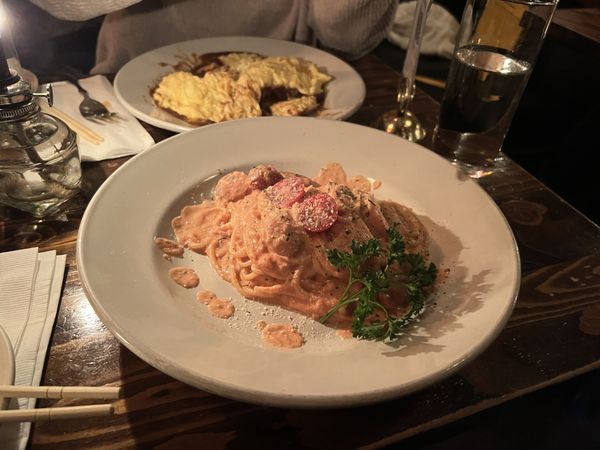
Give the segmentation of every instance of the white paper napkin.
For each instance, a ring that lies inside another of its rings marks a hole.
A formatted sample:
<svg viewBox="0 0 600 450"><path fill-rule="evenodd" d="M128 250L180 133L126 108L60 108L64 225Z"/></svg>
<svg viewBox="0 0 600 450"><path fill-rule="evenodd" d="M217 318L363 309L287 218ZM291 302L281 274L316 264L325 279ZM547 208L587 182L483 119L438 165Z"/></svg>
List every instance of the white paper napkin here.
<svg viewBox="0 0 600 450"><path fill-rule="evenodd" d="M15 385L38 386L41 380L47 349L58 307L66 259L64 255L57 256L55 251L39 253L37 248L0 253L0 323L10 338L15 356ZM30 431L30 423L8 423L0 426L0 448L8 450L13 449L22 449L26 447ZM12 399L9 409L35 408L36 399Z"/></svg>
<svg viewBox="0 0 600 450"><path fill-rule="evenodd" d="M422 43L420 51L423 54L438 55L448 59L452 59L455 43L455 39L459 29L459 24L453 15L440 5L433 3L427 15ZM393 24L387 35L388 40L402 48L407 49L416 8L416 1L406 1L398 4Z"/></svg>
<svg viewBox="0 0 600 450"><path fill-rule="evenodd" d="M83 98L75 86L67 82L52 83L54 94L54 106L58 109L105 139L101 144L94 144L78 136L78 144L80 156L83 161L97 161L135 154L147 149L154 144L154 140L135 118L121 105L115 96L113 88L107 78L100 75L79 80L81 86L87 90L92 98L106 105L111 112L117 112L122 119L107 123L98 124L84 118L79 111L79 105ZM52 107L47 111L52 114Z"/></svg>

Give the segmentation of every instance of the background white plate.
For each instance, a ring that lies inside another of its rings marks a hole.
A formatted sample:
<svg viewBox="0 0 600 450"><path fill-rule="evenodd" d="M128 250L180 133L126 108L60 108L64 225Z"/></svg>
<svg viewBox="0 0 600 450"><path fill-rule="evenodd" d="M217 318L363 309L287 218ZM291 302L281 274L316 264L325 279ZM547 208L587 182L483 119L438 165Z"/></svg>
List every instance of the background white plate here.
<svg viewBox="0 0 600 450"><path fill-rule="evenodd" d="M14 359L12 345L4 329L0 325L0 385L11 385L14 381ZM8 405L9 399L0 397L0 410L6 409Z"/></svg>
<svg viewBox="0 0 600 450"><path fill-rule="evenodd" d="M162 77L174 70L169 65L179 62L178 55L202 54L211 52L232 51L243 51L260 53L266 56L280 56L299 57L311 61L335 78L328 84L324 106L327 110L326 119L345 119L354 113L362 104L366 92L364 82L358 73L349 65L333 55L312 47L292 42L255 37L221 37L215 38L192 40L155 49L133 59L120 69L115 78L114 85L116 96L128 111L136 117L155 126L176 132L180 132L197 128L156 107L150 96L150 89L155 86Z"/></svg>
<svg viewBox="0 0 600 450"><path fill-rule="evenodd" d="M476 183L461 176L450 163L422 147L374 129L343 122L303 118L268 118L227 122L208 126L167 139L129 161L102 185L85 212L78 236L77 261L84 288L97 314L124 345L153 366L186 383L228 397L250 402L291 407L331 407L370 403L412 392L446 376L484 349L501 330L511 311L518 291L520 276L519 257L512 232L497 206ZM450 274L420 322L407 330L407 335L394 345L338 338L333 331L298 315L244 300L210 268L205 257L197 255L186 261L166 262L153 243L153 236L169 236L171 220L183 205L202 199L199 192L207 189L220 170L247 169L258 163L267 163L313 177L325 162L340 161L351 175L362 174L384 182L375 195L380 199L392 199L413 207L431 234L431 257L442 269L450 268ZM204 286L222 296L232 296L237 313L230 321L212 318L194 297L194 292L176 286L166 272L175 265L194 265ZM268 322L294 321L308 340L304 347L294 350L281 350L265 346L253 324L262 318Z"/></svg>

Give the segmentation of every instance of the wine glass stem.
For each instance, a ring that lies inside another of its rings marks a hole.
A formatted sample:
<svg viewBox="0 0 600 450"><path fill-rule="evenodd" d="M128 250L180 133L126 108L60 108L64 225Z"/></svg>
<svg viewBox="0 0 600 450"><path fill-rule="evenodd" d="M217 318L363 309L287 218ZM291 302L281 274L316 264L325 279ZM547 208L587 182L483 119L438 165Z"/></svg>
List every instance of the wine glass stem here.
<svg viewBox="0 0 600 450"><path fill-rule="evenodd" d="M398 89L398 116L405 116L409 105L414 97L415 89L415 78L425 26L427 15L433 0L416 0L415 16L412 24L411 31L403 66L402 73Z"/></svg>

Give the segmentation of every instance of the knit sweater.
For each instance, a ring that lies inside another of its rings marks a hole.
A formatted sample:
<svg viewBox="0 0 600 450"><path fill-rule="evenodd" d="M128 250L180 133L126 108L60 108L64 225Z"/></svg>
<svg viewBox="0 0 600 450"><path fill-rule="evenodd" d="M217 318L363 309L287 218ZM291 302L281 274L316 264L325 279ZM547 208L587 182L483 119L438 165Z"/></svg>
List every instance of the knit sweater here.
<svg viewBox="0 0 600 450"><path fill-rule="evenodd" d="M294 41L313 45L317 44L347 59L357 58L369 52L383 40L392 23L397 0L143 0L109 0L94 2L83 0L30 0L56 17L67 20L84 20L107 13L99 34L96 55L96 64L91 73L106 73L115 72L133 57L152 49L177 42L198 38L239 35L258 36Z"/></svg>

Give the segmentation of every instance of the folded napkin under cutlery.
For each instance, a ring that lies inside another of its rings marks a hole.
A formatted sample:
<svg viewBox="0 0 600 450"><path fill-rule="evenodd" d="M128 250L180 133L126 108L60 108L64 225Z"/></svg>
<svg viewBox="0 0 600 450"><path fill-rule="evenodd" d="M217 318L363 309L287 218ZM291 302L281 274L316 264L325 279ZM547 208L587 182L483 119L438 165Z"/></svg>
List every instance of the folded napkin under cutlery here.
<svg viewBox="0 0 600 450"><path fill-rule="evenodd" d="M66 256L56 255L56 251L38 252L37 247L23 250L0 253L0 323L10 339L15 357L15 385L30 386L39 386L41 380L46 354L58 307L65 268ZM0 426L0 449L24 449L28 443L31 423L7 423ZM35 399L12 399L8 409L26 409L35 407Z"/></svg>
<svg viewBox="0 0 600 450"><path fill-rule="evenodd" d="M142 126L120 103L115 96L113 87L106 77L99 75L91 77L79 80L82 87L87 90L91 98L104 104L110 111L118 114L119 118L108 122L95 123L84 118L79 111L79 105L83 98L74 85L68 82L60 82L52 83L54 94L54 105L57 117L61 118L61 112L103 138L101 142L88 140L82 134L77 138L81 161L97 161L137 154L154 144L154 140ZM52 114L53 108L44 108L45 112ZM77 132L76 127L69 125Z"/></svg>

